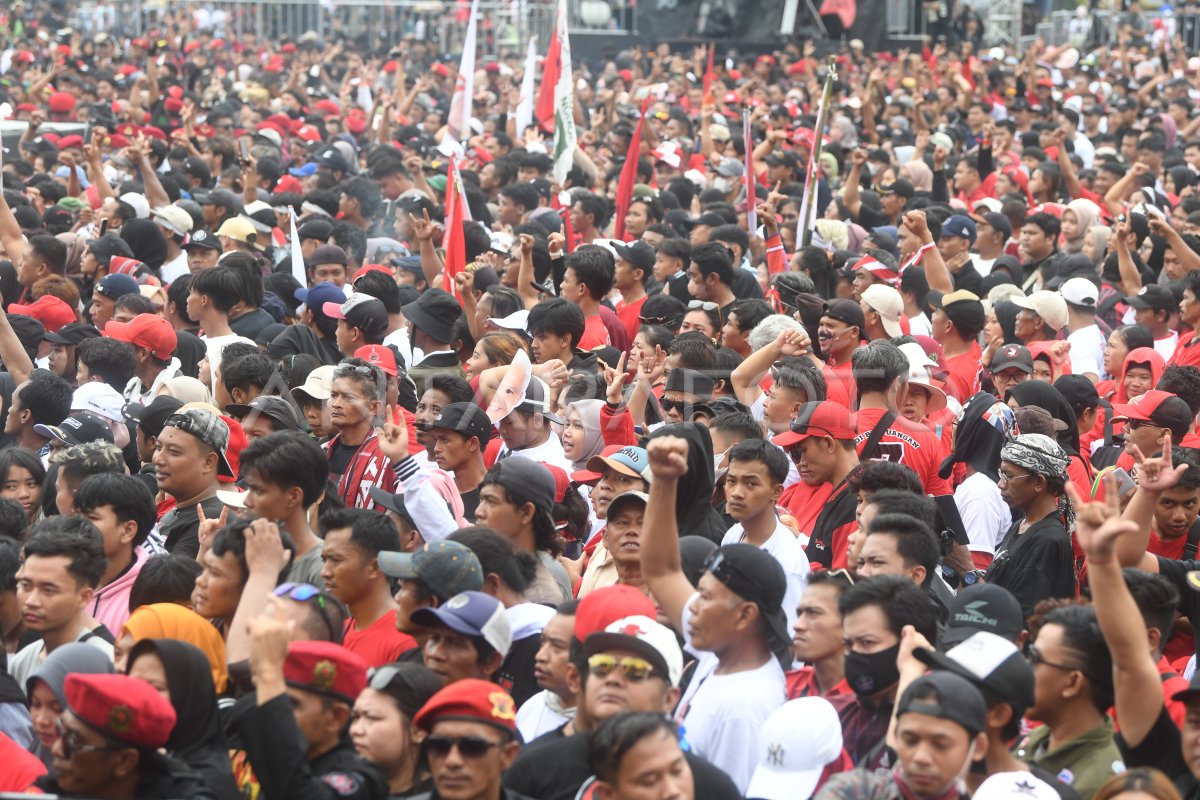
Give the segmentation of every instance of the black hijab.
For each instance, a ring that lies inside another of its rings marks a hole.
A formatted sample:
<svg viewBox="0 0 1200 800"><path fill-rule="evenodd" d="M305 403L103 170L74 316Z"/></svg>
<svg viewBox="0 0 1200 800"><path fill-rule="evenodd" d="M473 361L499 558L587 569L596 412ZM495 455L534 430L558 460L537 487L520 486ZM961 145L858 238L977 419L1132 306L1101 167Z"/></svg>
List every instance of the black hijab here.
<svg viewBox="0 0 1200 800"><path fill-rule="evenodd" d="M168 255L165 237L157 224L147 219L134 219L126 222L120 228L119 235L134 253L134 257L143 262L157 275Z"/></svg>
<svg viewBox="0 0 1200 800"><path fill-rule="evenodd" d="M163 663L173 706L176 712L176 723L166 744L168 752L200 775L217 798L238 797L237 787L233 780L227 745L220 721L211 665L206 655L194 645L174 639L143 639L135 644L128 657L126 672L135 663L138 657L149 652L155 653Z"/></svg>
<svg viewBox="0 0 1200 800"><path fill-rule="evenodd" d="M941 462L939 476L949 479L956 463L965 463L994 481L998 478L1001 448L1013 427L1013 416L1010 409L989 392L981 391L970 397L964 407L955 431L954 448L950 455ZM993 412L993 408L998 405L1002 406Z"/></svg>
<svg viewBox="0 0 1200 800"><path fill-rule="evenodd" d="M1009 300L1000 300L995 303L993 308L1003 333L1004 344L1024 344L1016 335L1016 318L1021 308Z"/></svg>
<svg viewBox="0 0 1200 800"><path fill-rule="evenodd" d="M687 472L678 479L676 510L679 536L695 535L704 537L719 545L724 536L727 526L712 505L715 476L711 435L706 426L690 422L665 425L652 433L649 439L665 436L678 436L688 440Z"/></svg>
<svg viewBox="0 0 1200 800"><path fill-rule="evenodd" d="M1051 384L1045 381L1027 380L1013 386L1007 391L1005 399L1015 398L1020 406L1036 406L1046 410L1053 418L1066 422L1067 428L1057 433L1057 441L1069 454L1079 455L1080 440L1076 416L1070 404L1061 393Z"/></svg>

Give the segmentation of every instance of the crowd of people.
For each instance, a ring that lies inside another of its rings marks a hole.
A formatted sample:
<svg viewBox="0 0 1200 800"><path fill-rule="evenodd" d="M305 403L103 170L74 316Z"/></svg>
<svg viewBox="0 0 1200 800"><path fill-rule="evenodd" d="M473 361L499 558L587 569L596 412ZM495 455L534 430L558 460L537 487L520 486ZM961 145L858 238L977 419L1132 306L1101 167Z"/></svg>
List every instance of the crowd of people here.
<svg viewBox="0 0 1200 800"><path fill-rule="evenodd" d="M1200 617L1200 61L1159 26L1121 27L1111 45L1088 52L1036 43L1022 52L932 40L921 53L865 53L860 43L791 43L757 57L636 45L567 75L571 102L545 114L521 57L484 62L467 82L452 55L416 36L230 37L225 16L167 12L142 39L68 29L65 2L17 2L0 11L0 109L21 125L5 124L0 219L0 636L0 791L101 798L418 798L422 800L875 800L1192 798L1200 785L1200 689L1192 622Z"/></svg>

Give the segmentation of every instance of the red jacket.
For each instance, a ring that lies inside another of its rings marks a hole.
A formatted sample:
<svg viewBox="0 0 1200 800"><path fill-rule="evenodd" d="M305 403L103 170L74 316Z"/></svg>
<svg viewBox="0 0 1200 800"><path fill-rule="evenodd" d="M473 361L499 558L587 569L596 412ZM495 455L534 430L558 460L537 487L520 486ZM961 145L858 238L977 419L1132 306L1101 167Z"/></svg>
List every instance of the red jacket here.
<svg viewBox="0 0 1200 800"><path fill-rule="evenodd" d="M371 499L369 489L374 485L388 492L395 492L396 477L389 458L380 452L377 437L373 431L355 453L351 459L344 475L339 478L337 489L339 496L347 507L382 510ZM331 458L340 440L340 433L324 445L327 457Z"/></svg>

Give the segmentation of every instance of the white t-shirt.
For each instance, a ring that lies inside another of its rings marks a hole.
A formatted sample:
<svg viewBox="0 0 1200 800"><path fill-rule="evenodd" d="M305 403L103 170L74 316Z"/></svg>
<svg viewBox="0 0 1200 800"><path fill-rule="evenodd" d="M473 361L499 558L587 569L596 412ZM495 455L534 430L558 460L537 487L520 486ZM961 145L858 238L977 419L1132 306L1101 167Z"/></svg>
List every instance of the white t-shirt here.
<svg viewBox="0 0 1200 800"><path fill-rule="evenodd" d="M546 733L555 730L573 719L575 715L575 709L562 709L561 699L548 690L543 690L528 699L518 710L516 718L516 725L523 739L527 743Z"/></svg>
<svg viewBox="0 0 1200 800"><path fill-rule="evenodd" d="M699 661L690 683L675 712L675 721L682 726L684 737L695 753L727 773L741 792L745 793L759 757L759 734L767 719L786 700L786 683L783 670L775 658L771 657L761 666L753 670L721 675L716 674L718 660L714 653L694 650L686 632L689 627L691 599L682 614L682 626L689 649L699 654Z"/></svg>
<svg viewBox="0 0 1200 800"><path fill-rule="evenodd" d="M546 442L531 448L527 448L517 451L510 450L506 444L502 446L497 456L497 462L507 457L518 456L560 467L569 475L575 470L572 464L566 457L560 439L552 432Z"/></svg>
<svg viewBox="0 0 1200 800"><path fill-rule="evenodd" d="M925 312L921 312L915 316L909 317L910 329L910 334L914 336L922 335L931 337L932 333L931 321Z"/></svg>
<svg viewBox="0 0 1200 800"><path fill-rule="evenodd" d="M787 578L787 589L785 593L783 609L787 618L789 631L796 620L799 599L805 587L810 569L809 562L797 536L777 519L776 529L771 536L760 548L774 557L780 564ZM741 543L744 535L744 529L740 523L736 523L725 533L720 546Z"/></svg>
<svg viewBox="0 0 1200 800"><path fill-rule="evenodd" d="M20 687L24 688L28 679L43 662L44 640L38 640L27 645L8 659L8 672L17 682ZM85 628L74 641L78 642L82 641L106 654L111 660L113 656L114 647L103 639Z"/></svg>
<svg viewBox="0 0 1200 800"><path fill-rule="evenodd" d="M997 547L1011 524L1011 510L1003 500L997 483L982 473L976 472L963 481L954 492L954 499L969 539L969 551L986 553L994 555Z"/></svg>
<svg viewBox="0 0 1200 800"><path fill-rule="evenodd" d="M977 272L979 273L981 277L986 277L991 271L996 259L985 259L976 254L972 254L972 260Z"/></svg>
<svg viewBox="0 0 1200 800"><path fill-rule="evenodd" d="M162 284L167 285L183 275L189 274L190 270L187 259L187 253L182 250L176 258L164 263L161 268Z"/></svg>
<svg viewBox="0 0 1200 800"><path fill-rule="evenodd" d="M1072 372L1076 374L1092 373L1098 377L1103 377L1103 357L1106 344L1105 336L1097 325L1092 324L1071 333L1066 337L1070 347L1069 353Z"/></svg>
<svg viewBox="0 0 1200 800"><path fill-rule="evenodd" d="M209 387L215 397L216 372L220 365L223 351L227 346L236 342L247 343L257 348L257 344L252 339L234 334L212 337L201 337L206 346L206 354L209 364L210 380Z"/></svg>
<svg viewBox="0 0 1200 800"><path fill-rule="evenodd" d="M1161 339L1154 339L1154 350L1166 361L1170 361L1178 344L1179 334L1175 331L1171 331L1170 335Z"/></svg>

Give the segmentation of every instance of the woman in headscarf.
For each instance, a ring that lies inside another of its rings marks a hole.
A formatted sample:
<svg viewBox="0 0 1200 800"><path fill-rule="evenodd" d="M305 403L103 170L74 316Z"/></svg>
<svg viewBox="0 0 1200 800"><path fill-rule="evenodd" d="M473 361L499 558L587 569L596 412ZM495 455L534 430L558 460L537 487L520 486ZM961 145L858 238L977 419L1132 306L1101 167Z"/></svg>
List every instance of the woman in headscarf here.
<svg viewBox="0 0 1200 800"><path fill-rule="evenodd" d="M377 767L387 776L389 797L408 797L431 789L431 779L421 757L421 737L411 720L421 708L442 686L441 681L431 670L421 664L399 663L382 666L375 671L367 687L359 695L354 705L349 733L357 754Z"/></svg>
<svg viewBox="0 0 1200 800"><path fill-rule="evenodd" d="M1124 360L1119 380L1114 388L1112 403L1128 403L1156 386L1166 366L1164 359L1153 347L1140 347L1128 352Z"/></svg>
<svg viewBox="0 0 1200 800"><path fill-rule="evenodd" d="M928 194L932 191L933 174L931 169L921 158L913 158L903 164L899 169L900 177L906 179L910 182L917 193Z"/></svg>
<svg viewBox="0 0 1200 800"><path fill-rule="evenodd" d="M1111 398L1122 382L1121 378L1126 357L1134 350L1141 348L1153 349L1153 338L1148 329L1137 325L1125 325L1116 328L1109 334L1104 351L1102 366L1107 379L1098 382L1096 386L1098 394L1103 398ZM1116 402L1127 402L1126 398Z"/></svg>
<svg viewBox="0 0 1200 800"><path fill-rule="evenodd" d="M132 648L127 661L126 674L144 681L169 699L176 712L176 721L166 744L168 754L192 769L218 800L234 800L240 796L233 777L228 747L221 724L210 664L205 654L192 644L170 638L142 639Z"/></svg>
<svg viewBox="0 0 1200 800"><path fill-rule="evenodd" d="M992 561L997 547L1011 525L1011 511L1004 502L997 481L999 476L1001 447L1013 429L1014 415L1012 409L987 392L978 392L967 401L955 431L953 452L940 464L939 475L948 479L958 464L964 465L965 477L955 488L954 499L967 533L972 560L978 569L986 569Z"/></svg>
<svg viewBox="0 0 1200 800"><path fill-rule="evenodd" d="M218 694L224 693L228 683L225 644L220 634L213 625L190 609L173 603L157 603L136 608L124 624L114 650L114 659L119 669L124 667L136 643L146 639L173 639L189 643L200 650L208 660L213 684Z"/></svg>
<svg viewBox="0 0 1200 800"><path fill-rule="evenodd" d="M1167 172L1164 188L1168 199L1174 206L1180 202L1179 194L1185 189L1196 184L1196 176L1188 166L1177 166L1170 168Z"/></svg>
<svg viewBox="0 0 1200 800"><path fill-rule="evenodd" d="M1026 345L1033 359L1033 371L1029 379L1053 383L1060 375L1071 374L1071 369L1069 355L1058 351L1062 350L1064 343L1057 341L1034 341Z"/></svg>
<svg viewBox="0 0 1200 800"><path fill-rule="evenodd" d="M981 363L985 368L989 368L996 353L1006 345L1023 343L1016 335L1016 318L1021 308L1009 300L1000 300L991 304L991 308L986 315L983 333L986 347L981 356Z"/></svg>
<svg viewBox="0 0 1200 800"><path fill-rule="evenodd" d="M134 219L124 222L119 231L119 235L129 246L137 260L143 262L157 276L168 255L165 238L158 224L148 219Z"/></svg>
<svg viewBox="0 0 1200 800"><path fill-rule="evenodd" d="M1085 237L1081 253L1087 257L1098 270L1102 267L1104 259L1107 253L1111 234L1111 229L1103 225L1094 225L1089 228Z"/></svg>
<svg viewBox="0 0 1200 800"><path fill-rule="evenodd" d="M591 457L600 453L605 444L601 426L601 411L605 401L591 399L575 401L566 408L564 430L561 438L565 457L571 461L575 470L585 470L587 462Z"/></svg>
<svg viewBox="0 0 1200 800"><path fill-rule="evenodd" d="M212 397L207 387L196 378L181 376L166 381L159 389L159 394L175 398L185 404L193 402L199 402L212 404Z"/></svg>
<svg viewBox="0 0 1200 800"><path fill-rule="evenodd" d="M1090 492L1094 476L1090 461L1080 453L1080 439L1076 417L1072 406L1060 392L1050 383L1038 380L1029 380L1015 385L1008 389L1005 399L1011 408L1034 406L1044 409L1055 420L1066 426L1057 432L1056 440L1069 458L1067 470L1071 481L1084 497Z"/></svg>
<svg viewBox="0 0 1200 800"><path fill-rule="evenodd" d="M87 248L86 238L73 232L63 232L54 237L67 246L67 257L63 275L69 278L77 279L82 277L82 261L84 252Z"/></svg>
<svg viewBox="0 0 1200 800"><path fill-rule="evenodd" d="M67 707L65 695L65 681L68 674L112 674L114 670L112 662L108 655L96 647L80 642L73 642L59 647L50 653L27 680L25 685L33 731L37 740L32 750L48 768L52 769L53 760L52 749L60 737L57 726L59 718Z"/></svg>
<svg viewBox="0 0 1200 800"><path fill-rule="evenodd" d="M1062 244L1061 251L1068 253L1080 253L1083 249L1085 239L1089 229L1100 222L1100 209L1095 203L1083 198L1069 202L1063 212L1061 220Z"/></svg>
<svg viewBox="0 0 1200 800"><path fill-rule="evenodd" d="M1006 588L1020 603L1022 619L1029 617L1038 603L1045 599L1075 598L1076 576L1070 533L1074 523L1074 510L1065 493L1069 456L1053 439L1041 434L1022 434L1010 440L1001 448L998 486L1015 519L1000 544L994 560L986 574L986 582Z"/></svg>

